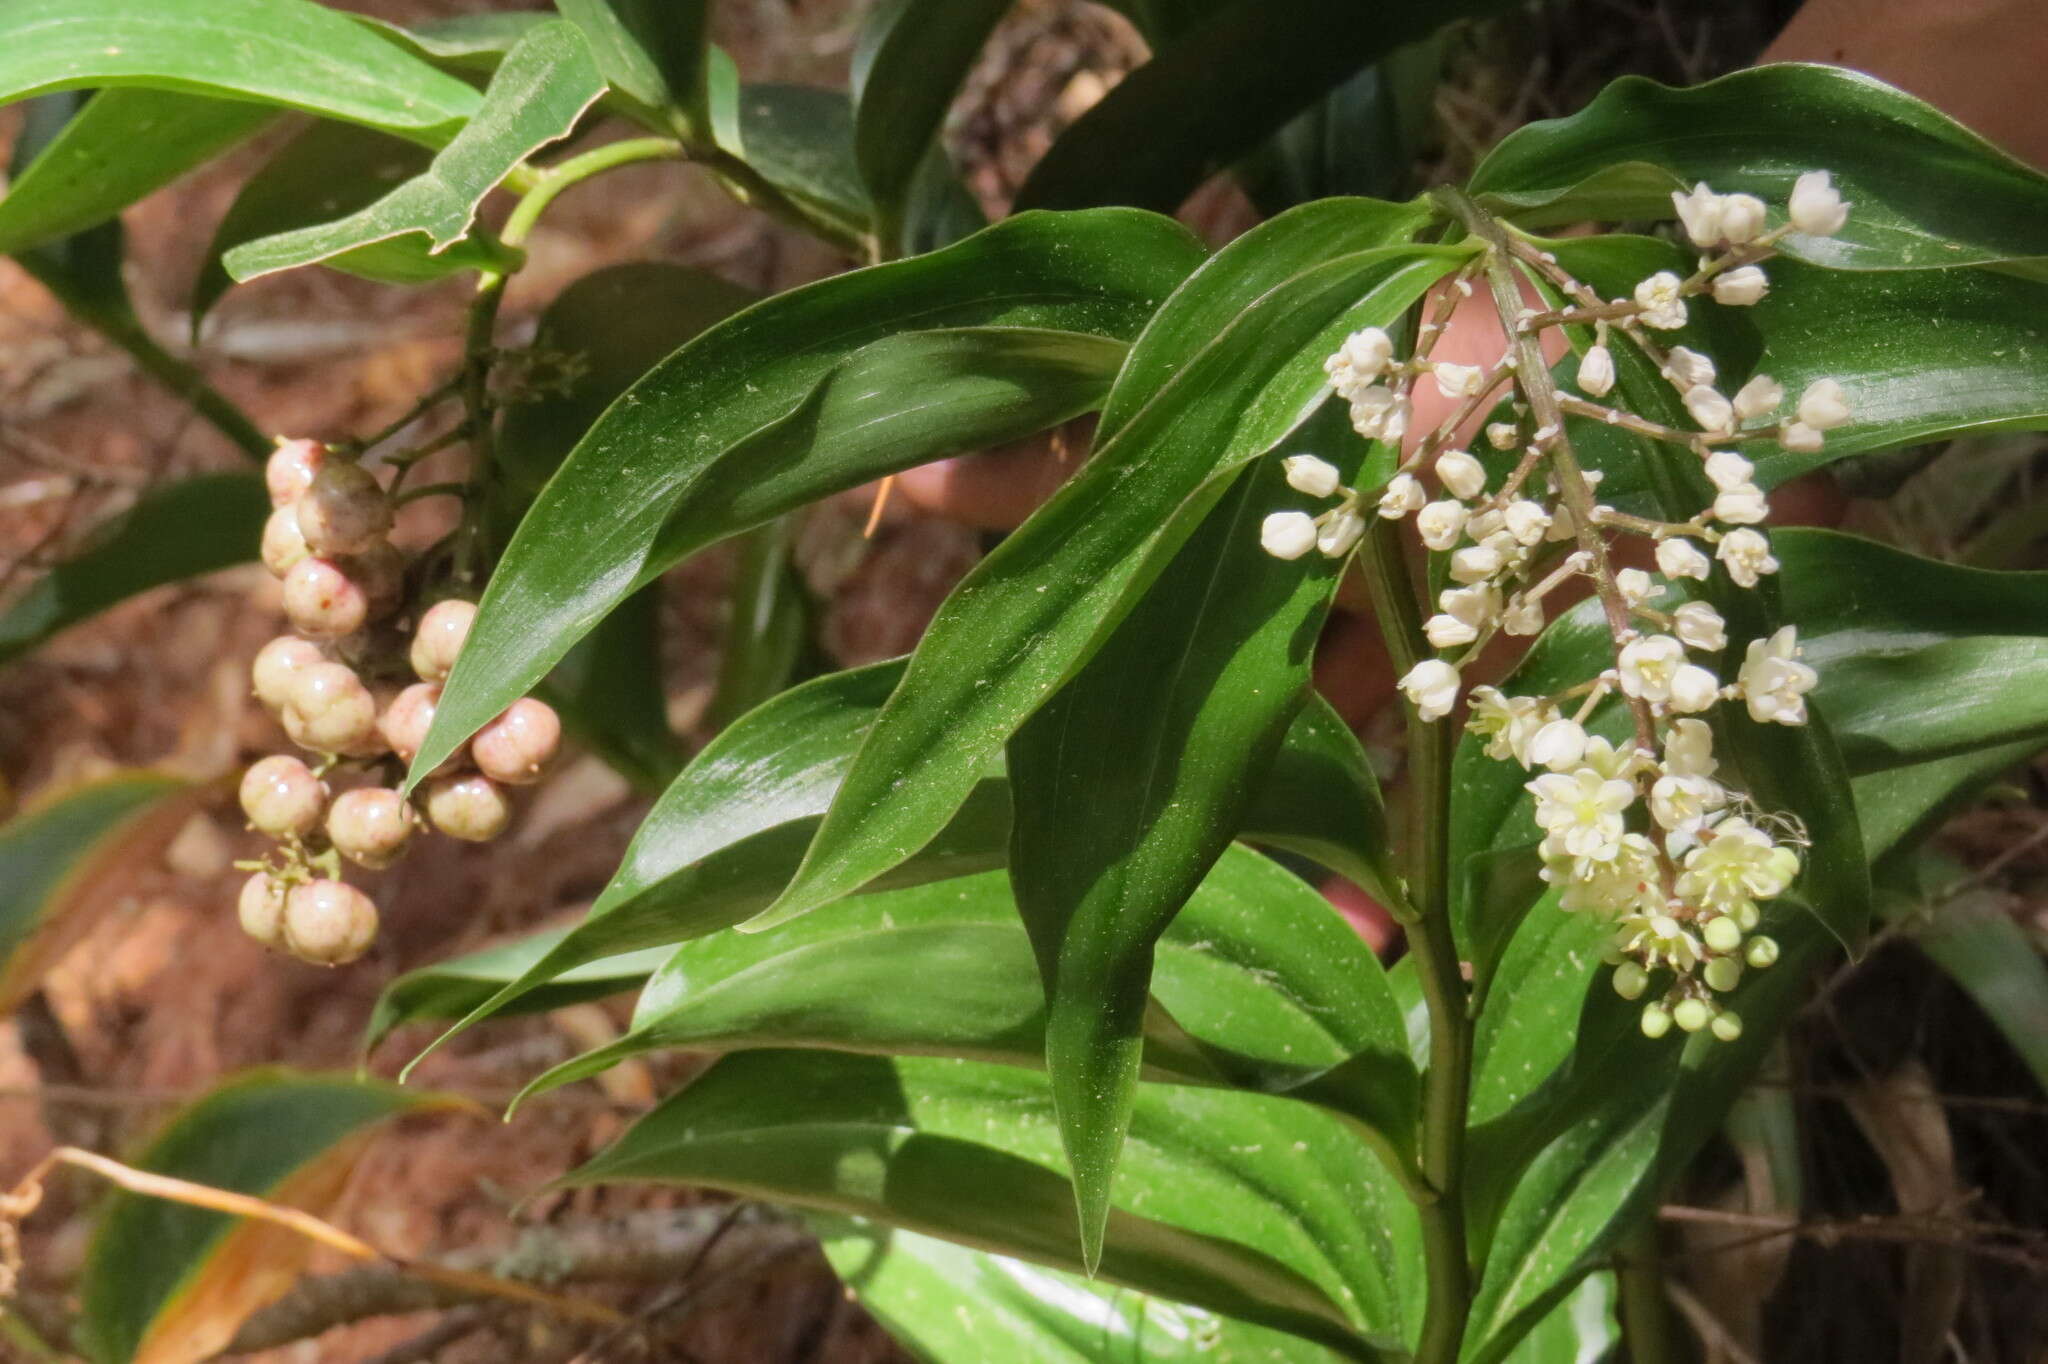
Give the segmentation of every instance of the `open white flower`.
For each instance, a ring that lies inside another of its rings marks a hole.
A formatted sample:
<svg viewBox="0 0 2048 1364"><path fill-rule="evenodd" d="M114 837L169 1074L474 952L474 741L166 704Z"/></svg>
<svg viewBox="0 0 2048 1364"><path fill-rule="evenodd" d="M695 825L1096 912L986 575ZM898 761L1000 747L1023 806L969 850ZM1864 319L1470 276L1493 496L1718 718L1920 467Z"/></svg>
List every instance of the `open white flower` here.
<svg viewBox="0 0 2048 1364"><path fill-rule="evenodd" d="M1687 318L1687 307L1682 294L1682 281L1674 272L1660 271L1646 278L1635 287L1634 300L1643 309L1639 319L1648 327L1661 330L1673 330L1684 326Z"/></svg>
<svg viewBox="0 0 2048 1364"><path fill-rule="evenodd" d="M1697 385L1684 391L1682 401L1692 419L1706 432L1723 432L1733 427L1733 409L1730 400L1709 385Z"/></svg>
<svg viewBox="0 0 2048 1364"><path fill-rule="evenodd" d="M1722 240L1724 203L1723 197L1712 192L1704 182L1698 182L1689 193L1672 192L1671 197L1677 216L1693 244L1702 249L1712 248Z"/></svg>
<svg viewBox="0 0 2048 1364"><path fill-rule="evenodd" d="M1419 481L1412 474L1400 473L1393 476L1383 491L1378 503L1378 514L1385 519L1398 519L1410 513L1420 511L1427 503L1427 494Z"/></svg>
<svg viewBox="0 0 2048 1364"><path fill-rule="evenodd" d="M1716 368L1712 360L1704 354L1683 346L1675 346L1669 352L1662 374L1680 393L1695 387L1713 385L1716 378Z"/></svg>
<svg viewBox="0 0 2048 1364"><path fill-rule="evenodd" d="M1284 511L1270 514L1263 520L1261 530L1261 546L1267 553L1284 560L1298 559L1315 547L1318 536L1318 528L1313 518L1305 512Z"/></svg>
<svg viewBox="0 0 2048 1364"><path fill-rule="evenodd" d="M1711 777L1719 766L1713 755L1711 727L1703 720L1686 718L1674 721L1665 734L1661 768L1664 773L1680 776Z"/></svg>
<svg viewBox="0 0 2048 1364"><path fill-rule="evenodd" d="M1446 715L1455 706L1461 685L1461 676L1456 668L1441 659L1425 659L1415 665L1400 681L1399 686L1408 699L1416 706L1421 719L1432 722Z"/></svg>
<svg viewBox="0 0 2048 1364"><path fill-rule="evenodd" d="M1467 521L1468 510L1463 503L1454 499L1444 499L1426 504L1417 515L1416 527L1419 538L1428 549L1435 551L1447 551L1456 545Z"/></svg>
<svg viewBox="0 0 2048 1364"><path fill-rule="evenodd" d="M1392 358L1393 348L1391 339L1385 331L1376 327L1368 327L1349 336L1336 352L1325 360L1324 368L1334 390L1348 401L1387 370Z"/></svg>
<svg viewBox="0 0 2048 1364"><path fill-rule="evenodd" d="M1796 231L1815 236L1833 236L1846 224L1848 208L1832 185L1830 172L1814 171L1802 174L1796 180L1789 201L1789 217Z"/></svg>
<svg viewBox="0 0 2048 1364"><path fill-rule="evenodd" d="M1340 485L1340 474L1335 466L1317 456L1306 454L1298 454L1282 459L1287 484L1296 490L1312 496L1327 497L1334 495Z"/></svg>
<svg viewBox="0 0 2048 1364"><path fill-rule="evenodd" d="M1543 725L1528 742L1527 756L1530 764L1544 766L1555 773L1574 769L1579 765L1587 746L1588 736L1582 726L1572 719L1559 717Z"/></svg>
<svg viewBox="0 0 2048 1364"><path fill-rule="evenodd" d="M1627 781L1606 778L1591 768L1581 768L1569 773L1549 773L1531 780L1526 787L1536 798L1535 820L1546 832L1546 845L1563 855L1607 861L1616 857L1625 828L1624 813L1634 800L1634 787Z"/></svg>
<svg viewBox="0 0 2048 1364"><path fill-rule="evenodd" d="M1636 776L1652 769L1654 764L1650 756L1637 746L1633 739L1627 740L1617 747L1600 735L1590 736L1581 765L1600 774L1604 778L1631 782Z"/></svg>
<svg viewBox="0 0 2048 1364"><path fill-rule="evenodd" d="M1851 415L1842 386L1836 380L1824 378L1813 382L1802 393L1797 406L1797 420L1815 430L1823 432L1847 424Z"/></svg>
<svg viewBox="0 0 2048 1364"><path fill-rule="evenodd" d="M1675 712L1696 713L1709 709L1720 697L1720 681L1710 670L1695 664L1688 663L1675 670L1670 681L1668 704Z"/></svg>
<svg viewBox="0 0 2048 1364"><path fill-rule="evenodd" d="M1762 575L1776 572L1781 564L1770 552L1769 542L1763 534L1746 526L1726 533L1716 550L1716 557L1727 569L1732 580L1742 587L1755 587Z"/></svg>
<svg viewBox="0 0 2048 1364"><path fill-rule="evenodd" d="M1710 575L1711 561L1705 553L1689 539L1674 537L1657 542L1655 556L1658 569L1668 577L1704 580Z"/></svg>
<svg viewBox="0 0 2048 1364"><path fill-rule="evenodd" d="M1724 621L1714 607L1703 601L1689 601L1678 608L1674 614L1673 628L1676 635L1688 648L1711 652L1722 650L1727 646ZM1702 571L1697 576L1703 578L1707 576L1705 569L1706 559L1701 555Z"/></svg>
<svg viewBox="0 0 2048 1364"><path fill-rule="evenodd" d="M1736 913L1745 908L1753 911L1757 900L1775 897L1787 890L1799 871L1799 856L1792 849L1774 844L1770 837L1739 816L1731 816L1714 825L1708 838L1686 855L1684 868L1675 884L1676 893L1687 901L1725 913Z"/></svg>
<svg viewBox="0 0 2048 1364"><path fill-rule="evenodd" d="M1498 760L1513 759L1527 766L1527 747L1534 734L1546 721L1546 708L1537 697L1507 696L1494 687L1483 685L1472 690L1466 729L1486 741L1484 751L1488 757Z"/></svg>
<svg viewBox="0 0 2048 1364"><path fill-rule="evenodd" d="M1619 681L1623 691L1631 697L1655 703L1669 701L1671 694L1671 684L1679 669L1686 665L1685 650L1677 639L1663 635L1653 635L1632 640L1621 649L1618 660Z"/></svg>
<svg viewBox="0 0 2048 1364"><path fill-rule="evenodd" d="M1456 497L1466 499L1475 497L1484 491L1486 479L1485 469L1478 460L1465 450L1455 449L1446 451L1437 458L1434 464L1434 470L1443 487Z"/></svg>
<svg viewBox="0 0 2048 1364"><path fill-rule="evenodd" d="M1340 558L1350 553L1362 537L1366 526L1365 520L1357 511L1347 508L1334 513L1323 526L1316 543L1317 548L1325 557Z"/></svg>
<svg viewBox="0 0 2048 1364"><path fill-rule="evenodd" d="M1593 397L1603 397L1612 389L1616 380L1616 369L1611 351L1605 345L1595 345L1587 350L1580 361L1576 378L1577 386L1585 393Z"/></svg>
<svg viewBox="0 0 2048 1364"><path fill-rule="evenodd" d="M1751 640L1736 684L1752 718L1761 723L1800 724L1806 721L1805 694L1818 683L1818 674L1811 666L1799 661L1796 627L1788 625L1777 630L1768 640Z"/></svg>
<svg viewBox="0 0 2048 1364"><path fill-rule="evenodd" d="M1623 599L1632 607L1639 606L1657 593L1658 588L1653 578L1647 571L1637 568L1625 568L1615 574L1616 587Z"/></svg>
<svg viewBox="0 0 2048 1364"><path fill-rule="evenodd" d="M1688 971L1700 961L1701 954L1697 938L1676 919L1665 913L1649 913L1625 918L1617 935L1618 942L1624 951L1639 958L1645 967L1653 968L1666 964L1679 971Z"/></svg>
<svg viewBox="0 0 2048 1364"><path fill-rule="evenodd" d="M1717 303L1727 306L1750 306L1759 302L1768 293L1768 279L1764 271L1756 265L1747 265L1725 272L1714 279L1711 286L1712 295Z"/></svg>
<svg viewBox="0 0 2048 1364"><path fill-rule="evenodd" d="M1604 862L1578 858L1555 859L1545 866L1542 876L1548 882L1561 885L1560 908L1572 912L1586 910L1613 915L1660 912L1666 904L1656 846L1643 834L1627 833L1618 841L1614 857Z"/></svg>
<svg viewBox="0 0 2048 1364"><path fill-rule="evenodd" d="M1534 546L1543 540L1552 522L1551 514L1539 503L1528 499L1519 499L1509 504L1503 511L1503 530L1521 546Z"/></svg>
<svg viewBox="0 0 2048 1364"><path fill-rule="evenodd" d="M1732 404L1737 417L1744 421L1751 421L1774 414L1784 399L1784 388L1767 374L1760 373L1751 378L1733 397Z"/></svg>
<svg viewBox="0 0 2048 1364"><path fill-rule="evenodd" d="M1723 788L1709 777L1697 775L1666 774L1658 778L1651 788L1649 806L1652 817L1662 828L1681 835L1694 836L1705 826L1708 816L1727 802Z"/></svg>
<svg viewBox="0 0 2048 1364"><path fill-rule="evenodd" d="M1397 441L1405 434L1410 413L1410 404L1408 399L1383 386L1375 385L1358 390L1350 399L1350 419L1355 430L1369 440Z"/></svg>

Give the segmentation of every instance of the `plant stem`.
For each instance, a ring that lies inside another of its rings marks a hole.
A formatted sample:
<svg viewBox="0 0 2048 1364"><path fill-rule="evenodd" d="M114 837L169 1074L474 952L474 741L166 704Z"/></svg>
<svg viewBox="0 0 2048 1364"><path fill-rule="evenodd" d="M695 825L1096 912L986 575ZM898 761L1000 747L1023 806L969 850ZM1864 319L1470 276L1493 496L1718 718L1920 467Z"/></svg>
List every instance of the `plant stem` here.
<svg viewBox="0 0 2048 1364"><path fill-rule="evenodd" d="M521 247L540 215L557 196L574 185L613 168L642 161L683 158L687 153L682 143L665 137L645 137L605 144L538 172L530 189L526 191L508 217L499 237L506 246Z"/></svg>
<svg viewBox="0 0 2048 1364"><path fill-rule="evenodd" d="M1431 1196L1418 1203L1428 1279L1428 1302L1417 1357L1419 1364L1447 1364L1456 1358L1469 1310L1471 1289L1462 1200L1462 1175L1471 1063L1471 1020L1449 916L1449 780L1456 730L1446 723L1421 721L1411 705L1408 709L1410 818L1408 831L1408 914L1403 920L1430 1022L1430 1066L1424 1078L1420 1157L1421 1177ZM1394 522L1375 518L1365 539L1366 576L1384 637L1397 669L1404 672L1429 653L1422 629L1416 589Z"/></svg>
<svg viewBox="0 0 2048 1364"><path fill-rule="evenodd" d="M237 405L213 388L194 366L164 350L140 325L102 324L98 330L129 353L141 369L189 404L195 412L255 460L265 460L276 446Z"/></svg>

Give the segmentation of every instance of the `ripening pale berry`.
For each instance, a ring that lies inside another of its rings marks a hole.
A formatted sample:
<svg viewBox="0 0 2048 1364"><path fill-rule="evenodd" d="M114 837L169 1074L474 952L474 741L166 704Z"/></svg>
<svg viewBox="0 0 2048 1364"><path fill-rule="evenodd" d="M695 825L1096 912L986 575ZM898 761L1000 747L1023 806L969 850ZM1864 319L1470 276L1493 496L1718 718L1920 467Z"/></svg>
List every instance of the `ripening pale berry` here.
<svg viewBox="0 0 2048 1364"><path fill-rule="evenodd" d="M1638 962L1624 961L1617 966L1612 977L1613 987L1619 996L1626 1000L1634 1000L1642 995L1648 984L1648 974Z"/></svg>
<svg viewBox="0 0 2048 1364"><path fill-rule="evenodd" d="M280 636L266 644L256 655L250 668L254 693L265 706L274 712L282 710L289 700L290 688L304 669L325 660L320 648L310 641L296 636Z"/></svg>
<svg viewBox="0 0 2048 1364"><path fill-rule="evenodd" d="M356 554L366 551L387 533L392 523L392 503L377 479L355 463L333 462L326 464L314 478L306 493L295 504L301 532L314 552L324 555Z"/></svg>
<svg viewBox="0 0 2048 1364"><path fill-rule="evenodd" d="M370 597L337 561L318 556L301 559L283 578L283 604L287 618L295 628L315 639L336 639L361 629L370 616Z"/></svg>
<svg viewBox="0 0 2048 1364"><path fill-rule="evenodd" d="M374 697L353 670L339 663L320 663L304 669L292 686L285 711L287 718L298 721L295 739L321 752L357 752L376 739L377 706Z"/></svg>
<svg viewBox="0 0 2048 1364"><path fill-rule="evenodd" d="M1661 1003L1653 1002L1645 1007L1642 1013L1640 1023L1642 1033L1648 1038L1655 1040L1661 1038L1668 1033L1673 1021L1671 1012Z"/></svg>
<svg viewBox="0 0 2048 1364"><path fill-rule="evenodd" d="M1680 1002L1672 1011L1672 1019L1680 1029L1688 1033L1699 1031L1708 1024L1712 1016L1712 1009L1704 1000L1689 998Z"/></svg>
<svg viewBox="0 0 2048 1364"><path fill-rule="evenodd" d="M1707 922L1702 931L1703 940L1710 949L1718 953L1731 953L1741 945L1742 933L1738 924L1732 919L1724 915Z"/></svg>
<svg viewBox="0 0 2048 1364"><path fill-rule="evenodd" d="M552 706L530 697L519 699L477 733L469 749L478 769L486 776L505 785L522 785L537 782L560 748L561 723Z"/></svg>
<svg viewBox="0 0 2048 1364"><path fill-rule="evenodd" d="M436 604L423 615L410 650L410 662L416 674L424 681L437 682L446 680L463 645L476 612L475 603L450 598Z"/></svg>
<svg viewBox="0 0 2048 1364"><path fill-rule="evenodd" d="M428 819L437 830L451 837L474 842L490 841L503 831L510 818L509 797L503 787L483 776L472 774L434 780L426 789L425 806Z"/></svg>
<svg viewBox="0 0 2048 1364"><path fill-rule="evenodd" d="M247 935L266 947L283 948L282 922L287 896L287 885L265 872L257 872L245 882L238 897L237 909L240 926Z"/></svg>
<svg viewBox="0 0 2048 1364"><path fill-rule="evenodd" d="M1710 988L1723 993L1735 989L1739 983L1742 972L1742 963L1733 957L1719 957L1707 962L1703 972L1704 980Z"/></svg>
<svg viewBox="0 0 2048 1364"><path fill-rule="evenodd" d="M1766 969L1778 960L1780 948L1773 938L1762 936L1750 938L1745 949L1745 960L1750 967L1756 969Z"/></svg>
<svg viewBox="0 0 2048 1364"><path fill-rule="evenodd" d="M298 563L308 557L310 551L299 529L295 512L291 505L275 508L265 522L260 543L260 559L273 575L282 578Z"/></svg>
<svg viewBox="0 0 2048 1364"><path fill-rule="evenodd" d="M265 481L273 507L284 507L294 502L309 489L315 477L326 462L326 448L312 439L282 440L266 462Z"/></svg>
<svg viewBox="0 0 2048 1364"><path fill-rule="evenodd" d="M292 888L286 899L282 928L283 943L290 952L311 964L344 965L362 956L375 939L379 922L375 906L363 892L341 881L321 879Z"/></svg>
<svg viewBox="0 0 2048 1364"><path fill-rule="evenodd" d="M381 869L394 863L403 853L418 824L410 803L396 790L372 787L347 791L335 799L327 819L327 833L335 848L344 856L366 868Z"/></svg>
<svg viewBox="0 0 2048 1364"><path fill-rule="evenodd" d="M1742 1024L1739 1016L1733 1012L1721 1011L1714 1016L1710 1025L1713 1035L1719 1040L1725 1042L1735 1042L1742 1034Z"/></svg>
<svg viewBox="0 0 2048 1364"><path fill-rule="evenodd" d="M276 837L299 836L308 833L317 825L326 803L326 790L317 776L299 759L286 755L271 755L253 764L244 775L239 788L240 803L252 827Z"/></svg>
<svg viewBox="0 0 2048 1364"><path fill-rule="evenodd" d="M417 754L432 723L441 690L440 684L423 682L410 685L399 692L384 712L378 726L396 756L408 763Z"/></svg>

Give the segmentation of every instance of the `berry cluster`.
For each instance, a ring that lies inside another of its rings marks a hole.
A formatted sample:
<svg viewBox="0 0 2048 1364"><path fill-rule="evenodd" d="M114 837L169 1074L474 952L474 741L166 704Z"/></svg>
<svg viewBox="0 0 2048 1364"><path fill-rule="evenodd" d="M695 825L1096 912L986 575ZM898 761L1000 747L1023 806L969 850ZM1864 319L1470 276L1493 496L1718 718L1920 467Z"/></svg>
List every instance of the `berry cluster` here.
<svg viewBox="0 0 2048 1364"><path fill-rule="evenodd" d="M444 763L422 787L418 806L377 777L395 780L419 750L476 610L467 600L442 599L418 615L409 643L401 630L423 585L409 584L406 559L389 540L394 500L372 474L314 441L283 440L267 464L266 481L274 509L263 531L261 557L281 582L285 614L296 633L278 637L260 649L251 668L254 692L313 761L279 753L251 765L240 784L240 802L251 826L277 840L273 855L255 863L239 897L240 923L258 941L312 963L334 965L360 958L375 938L379 915L369 896L340 879L342 860L377 871L401 858L423 824L458 840L487 841L503 831L511 815L510 787L537 782L559 748L562 727L551 706L523 697L477 733L463 752ZM332 787L342 775L370 779L336 794Z"/></svg>
<svg viewBox="0 0 2048 1364"><path fill-rule="evenodd" d="M1490 756L1528 769L1546 881L1558 888L1563 909L1598 913L1616 924L1608 951L1617 992L1634 1000L1663 985L1641 1014L1645 1034L1707 1030L1725 1041L1740 1036L1741 1020L1713 998L1777 959L1777 943L1755 934L1764 902L1787 891L1801 868L1797 834L1762 812L1720 772L1706 712L1738 700L1757 723L1801 724L1818 674L1803 661L1794 626L1749 643L1735 680L1725 684L1713 665L1729 643L1723 618L1707 600L1687 600L1682 586L1721 574L1744 590L1780 567L1761 528L1770 510L1750 460L1728 446L1760 440L1808 453L1851 417L1843 388L1830 378L1812 381L1787 413L1784 387L1759 373L1725 396L1710 357L1654 335L1684 326L1693 300L1749 307L1769 290L1763 263L1786 235L1832 236L1848 214L1825 171L1800 176L1780 226L1760 199L1699 187L1673 196L1675 217L1702 256L1689 278L1663 270L1641 281L1627 298L1603 301L1534 243L1486 221L1485 250L1419 331L1414 358L1397 360L1394 339L1376 327L1353 334L1323 366L1361 436L1396 444L1407 434L1413 385L1426 379L1458 405L1451 418L1416 442L1388 484L1368 494L1342 486L1337 468L1312 455L1286 458L1287 482L1300 493L1339 501L1320 515L1282 510L1265 518L1261 543L1278 558L1349 555L1372 518L1409 519L1447 581L1421 630L1435 656L1416 660L1399 684L1423 722L1440 720L1458 708L1467 668L1496 635L1535 636L1546 626L1546 598L1574 579L1591 580L1612 637L1613 665L1588 681L1551 696L1510 696L1489 685L1470 689L1467 725ZM1710 504L1685 522L1651 521L1598 501L1599 473L1579 466L1565 425L1570 418L1617 426L1690 455L1715 491ZM1493 366L1433 362L1427 354L1455 303L1483 273L1511 343ZM1613 347L1623 338L1656 367L1697 429L1672 427L1603 401L1617 383ZM1576 371L1577 394L1557 390L1536 336L1554 326L1592 330ZM1503 418L1485 426L1490 446L1520 456L1495 488L1483 462L1453 442L1488 407L1505 402ZM1588 731L1598 709L1611 696L1625 709L1634 733L1618 741ZM1646 538L1658 571L1614 565L1611 536ZM1569 301L1545 313L1522 305L1517 270Z"/></svg>

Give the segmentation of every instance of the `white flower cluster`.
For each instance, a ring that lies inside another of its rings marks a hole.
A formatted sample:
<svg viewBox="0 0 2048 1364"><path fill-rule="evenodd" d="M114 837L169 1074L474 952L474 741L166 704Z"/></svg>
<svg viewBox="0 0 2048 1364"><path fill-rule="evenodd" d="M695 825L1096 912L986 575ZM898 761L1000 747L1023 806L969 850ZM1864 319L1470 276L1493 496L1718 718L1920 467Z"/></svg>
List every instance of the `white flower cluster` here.
<svg viewBox="0 0 2048 1364"><path fill-rule="evenodd" d="M1786 218L1770 228L1766 204L1747 194L1714 194L1705 184L1672 197L1687 238L1708 254L1692 278L1663 271L1639 283L1632 299L1602 304L1546 256L1522 257L1586 305L1508 320L1525 335L1544 325L1593 324L1596 343L1586 352L1576 374L1581 392L1598 399L1617 382L1609 330L1619 330L1656 364L1698 429L1676 429L1580 398L1541 400L1516 376L1512 352L1493 370L1396 359L1390 336L1375 327L1351 336L1324 365L1363 436L1398 442L1409 422L1408 388L1421 375L1476 406L1498 378L1517 377L1510 417L1486 428L1494 449L1523 456L1496 487L1472 452L1447 446L1454 423L1422 441L1377 497L1341 486L1335 467L1297 454L1286 461L1288 481L1297 491L1342 501L1321 515L1278 511L1264 523L1264 548L1282 558L1348 555L1373 513L1390 521L1412 517L1422 546L1443 556L1435 611L1422 624L1435 655L1415 663L1399 687L1425 722L1452 715L1464 688L1463 668L1498 633L1533 637L1545 624L1545 598L1575 577L1592 578L1613 633L1613 666L1556 696L1511 696L1484 685L1471 691L1467 725L1490 757L1522 765L1535 801L1545 879L1558 888L1563 907L1611 918L1615 989L1635 1000L1651 989L1653 971L1670 973L1642 1014L1642 1029L1655 1038L1676 1027L1732 1040L1742 1029L1713 996L1734 988L1746 967L1762 968L1777 958L1777 944L1757 935L1762 903L1789 889L1802 858L1746 798L1724 781L1704 717L1723 702L1742 702L1753 721L1796 725L1819 677L1802 661L1795 627L1752 641L1732 683L1715 671L1729 641L1723 617L1705 600L1682 600L1680 584L1713 579L1750 589L1780 567L1761 525L1770 514L1751 461L1727 445L1772 438L1793 452L1819 449L1824 433L1851 419L1841 385L1818 378L1803 391L1785 420L1786 390L1768 375L1754 375L1730 396L1720 390L1712 358L1681 345L1665 350L1647 332L1683 327L1690 297L1747 307L1769 289L1759 262L1790 232L1827 236L1841 229L1848 212L1824 171L1800 176ZM1714 490L1711 503L1687 522L1657 522L1597 502L1598 475L1568 458L1564 415L1612 422L1690 452ZM1611 565L1607 537L1612 531L1646 536L1654 546L1655 572ZM1634 722L1634 735L1618 744L1587 730L1595 709L1608 698L1620 700Z"/></svg>

